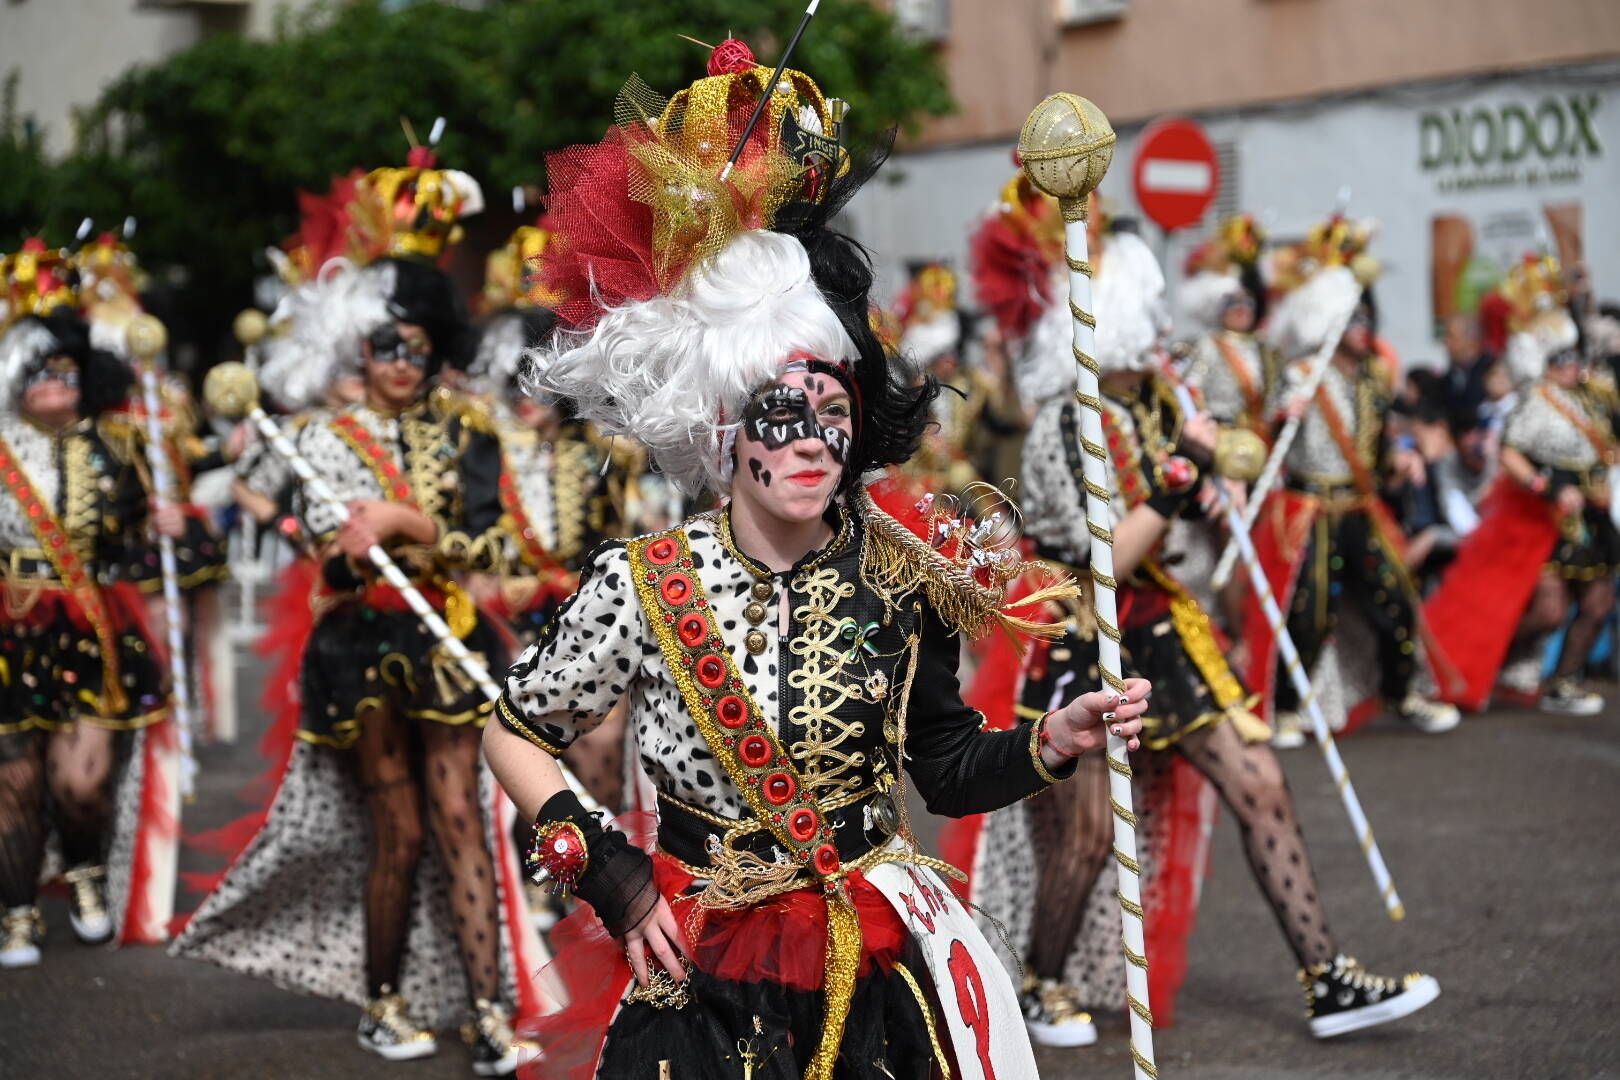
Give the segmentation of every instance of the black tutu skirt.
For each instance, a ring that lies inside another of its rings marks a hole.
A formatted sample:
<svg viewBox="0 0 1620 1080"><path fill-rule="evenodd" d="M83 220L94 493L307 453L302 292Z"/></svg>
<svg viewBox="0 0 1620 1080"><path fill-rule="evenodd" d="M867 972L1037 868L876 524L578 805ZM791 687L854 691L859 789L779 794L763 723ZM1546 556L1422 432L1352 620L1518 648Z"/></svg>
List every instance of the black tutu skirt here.
<svg viewBox="0 0 1620 1080"><path fill-rule="evenodd" d="M303 652L300 680L303 706L298 735L307 741L339 748L351 747L359 736L362 714L383 706L406 718L455 725L470 723L481 727L492 710L492 704L455 663L420 620L391 589L375 587L366 593L344 598L315 623ZM502 671L509 660L502 635L482 613L462 643L492 671Z"/></svg>
<svg viewBox="0 0 1620 1080"><path fill-rule="evenodd" d="M203 511L188 507L184 518L185 528L182 535L174 539L174 552L179 586L184 590L225 580L229 575L227 543L218 533ZM154 594L162 591L162 571L158 545L152 542L131 549L121 568L121 577L135 584L143 593Z"/></svg>
<svg viewBox="0 0 1620 1080"><path fill-rule="evenodd" d="M6 597L10 609L0 621L0 735L32 730L61 730L81 721L116 730L131 730L163 720L168 710L167 662L144 623L139 595L127 584L100 589L116 648L117 680L123 702L109 701L103 693L105 672L99 639L78 601L66 590L47 589L26 601L24 591L11 586Z"/></svg>
<svg viewBox="0 0 1620 1080"><path fill-rule="evenodd" d="M1588 506L1583 513L1578 536L1562 535L1549 564L1552 571L1569 581L1591 581L1620 572L1620 537L1607 509Z"/></svg>

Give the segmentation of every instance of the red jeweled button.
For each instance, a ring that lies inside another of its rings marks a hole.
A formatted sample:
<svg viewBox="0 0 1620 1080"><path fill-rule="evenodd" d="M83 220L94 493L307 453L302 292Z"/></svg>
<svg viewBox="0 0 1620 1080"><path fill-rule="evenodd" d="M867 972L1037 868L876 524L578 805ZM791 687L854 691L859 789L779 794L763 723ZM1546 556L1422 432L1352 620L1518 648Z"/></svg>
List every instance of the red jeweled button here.
<svg viewBox="0 0 1620 1080"><path fill-rule="evenodd" d="M820 823L818 814L807 808L801 808L791 813L788 823L788 829L791 836L801 842L806 842L815 835Z"/></svg>
<svg viewBox="0 0 1620 1080"><path fill-rule="evenodd" d="M709 635L709 624L706 617L697 613L689 613L680 619L678 634L683 644L690 648L694 648L702 644Z"/></svg>
<svg viewBox="0 0 1620 1080"><path fill-rule="evenodd" d="M696 666L696 674L700 683L711 689L716 689L723 685L726 679L726 671L724 663L718 655L708 654L699 659Z"/></svg>
<svg viewBox="0 0 1620 1080"><path fill-rule="evenodd" d="M720 699L716 711L718 717L722 724L731 729L739 729L746 723L748 716L746 705L740 698L734 695L728 695Z"/></svg>
<svg viewBox="0 0 1620 1080"><path fill-rule="evenodd" d="M672 607L678 607L683 605L690 599L693 592L693 584L691 578L683 573L676 573L667 577L662 584L661 589L664 600Z"/></svg>
<svg viewBox="0 0 1620 1080"><path fill-rule="evenodd" d="M765 765L772 759L772 751L769 741L761 735L751 735L742 739L739 744L738 751L739 757L747 765L756 769Z"/></svg>
<svg viewBox="0 0 1620 1080"><path fill-rule="evenodd" d="M814 857L814 865L817 872L824 876L829 876L837 872L840 866L840 858L834 845L827 843L820 846L816 849Z"/></svg>
<svg viewBox="0 0 1620 1080"><path fill-rule="evenodd" d="M646 550L647 561L656 565L666 565L674 560L678 551L678 546L672 539L662 538L651 543Z"/></svg>
<svg viewBox="0 0 1620 1080"><path fill-rule="evenodd" d="M791 799L796 789L796 785L792 777L785 773L777 772L767 776L764 787L764 793L767 799L774 805L783 805Z"/></svg>

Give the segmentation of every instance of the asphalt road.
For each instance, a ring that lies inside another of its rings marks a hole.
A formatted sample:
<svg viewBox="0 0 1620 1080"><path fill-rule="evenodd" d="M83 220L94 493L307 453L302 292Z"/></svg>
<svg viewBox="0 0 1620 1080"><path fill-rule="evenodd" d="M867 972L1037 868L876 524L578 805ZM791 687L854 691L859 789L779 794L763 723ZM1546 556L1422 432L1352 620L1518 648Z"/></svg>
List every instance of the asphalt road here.
<svg viewBox="0 0 1620 1080"><path fill-rule="evenodd" d="M1438 738L1377 724L1341 746L1410 915L1403 924L1387 920L1318 755L1306 749L1288 754L1287 763L1333 926L1345 949L1382 974L1421 969L1437 976L1445 989L1437 1004L1401 1024L1321 1045L1309 1038L1290 957L1248 874L1230 818L1220 819L1176 1026L1155 1037L1161 1076L1230 1080L1448 1078L1583 1078L1619 1076L1620 908L1620 708L1600 718L1564 720L1515 710L1492 712ZM155 947L112 951L80 947L70 938L63 901L50 899L45 962L36 969L0 973L0 1078L210 1078L273 1077L412 1080L472 1075L453 1034L431 1060L389 1066L355 1048L353 1008L297 996L204 965L170 959ZM248 710L239 744L202 748L199 799L187 812L189 828L209 828L239 812L231 794L256 772L257 716ZM1041 1055L1043 1077L1129 1077L1124 1019L1104 1017L1097 1048ZM184 869L211 868L188 857ZM198 897L181 893L188 910Z"/></svg>

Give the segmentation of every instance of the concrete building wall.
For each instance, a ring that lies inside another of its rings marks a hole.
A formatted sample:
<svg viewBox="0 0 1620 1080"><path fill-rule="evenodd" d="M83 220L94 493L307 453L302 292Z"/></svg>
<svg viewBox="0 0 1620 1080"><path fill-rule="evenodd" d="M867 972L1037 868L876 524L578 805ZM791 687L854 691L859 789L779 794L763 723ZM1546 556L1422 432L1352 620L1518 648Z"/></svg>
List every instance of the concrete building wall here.
<svg viewBox="0 0 1620 1080"><path fill-rule="evenodd" d="M93 103L103 88L132 65L154 63L195 44L211 34L223 32L269 34L278 8L303 8L314 0L203 0L165 3L139 0L0 0L0 79L17 73L17 113L34 121L43 132L48 152L59 156L72 148L74 111Z"/></svg>
<svg viewBox="0 0 1620 1080"><path fill-rule="evenodd" d="M1620 4L1612 0L1320 0L1128 0L1118 18L1067 26L1057 16L1065 0L956 0L950 3L947 35L939 47L960 112L930 123L912 147L967 143L1015 135L1032 104L1051 91L1066 90L1090 96L1118 123L1129 123L1167 112L1200 113L1420 81L1620 56Z"/></svg>
<svg viewBox="0 0 1620 1080"><path fill-rule="evenodd" d="M1413 363L1439 360L1434 323L1473 286L1544 240L1567 259L1585 258L1600 298L1620 298L1620 60L1494 78L1409 84L1361 94L1206 114L1201 122L1233 168L1224 178L1221 203L1258 214L1275 240L1292 241L1332 211L1340 187L1350 188L1350 215L1380 223L1372 250L1386 268L1377 288L1386 337ZM1011 174L1015 132L993 142L899 154L849 209L854 232L878 253L883 297L898 290L906 260L945 257L963 270L963 300L974 303L965 265L968 235ZM1116 155L1101 192L1113 213L1139 216L1131 188L1132 163L1142 123L1120 123ZM1173 294L1183 257L1208 231L1206 225L1167 236L1144 220L1140 231L1164 261Z"/></svg>

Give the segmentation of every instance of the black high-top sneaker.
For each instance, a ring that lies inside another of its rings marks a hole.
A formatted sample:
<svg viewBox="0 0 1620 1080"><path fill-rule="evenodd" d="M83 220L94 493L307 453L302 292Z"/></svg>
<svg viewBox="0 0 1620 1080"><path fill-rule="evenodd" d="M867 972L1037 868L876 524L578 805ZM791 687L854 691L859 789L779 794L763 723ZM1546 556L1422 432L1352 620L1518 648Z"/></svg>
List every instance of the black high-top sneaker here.
<svg viewBox="0 0 1620 1080"><path fill-rule="evenodd" d="M1062 983L1029 975L1024 980L1020 1001L1030 1039L1039 1045L1057 1048L1076 1048L1096 1043L1097 1033L1091 1016L1080 1007L1076 990Z"/></svg>
<svg viewBox="0 0 1620 1080"><path fill-rule="evenodd" d="M1311 1033L1318 1038L1329 1038L1405 1017L1434 1001L1440 993L1439 984L1433 977L1414 973L1398 980L1369 974L1352 958L1340 954L1332 960L1298 972L1298 976L1306 995Z"/></svg>
<svg viewBox="0 0 1620 1080"><path fill-rule="evenodd" d="M380 996L367 1002L358 1027L357 1039L361 1047L389 1061L407 1061L430 1056L437 1051L437 1041L432 1033L418 1027L410 1017L405 999L385 985Z"/></svg>
<svg viewBox="0 0 1620 1080"><path fill-rule="evenodd" d="M63 877L70 888L70 924L75 935L81 943L92 945L104 944L112 939L115 930L106 908L105 893L106 867L89 865L76 867L64 873Z"/></svg>
<svg viewBox="0 0 1620 1080"><path fill-rule="evenodd" d="M473 1018L461 1027L461 1035L472 1053L474 1074L487 1077L506 1076L539 1057L539 1047L534 1043L519 1039L514 1033L509 1016L502 1006L480 998L476 1000Z"/></svg>

